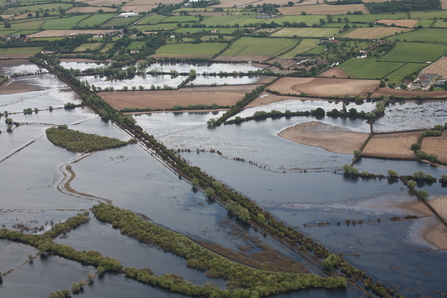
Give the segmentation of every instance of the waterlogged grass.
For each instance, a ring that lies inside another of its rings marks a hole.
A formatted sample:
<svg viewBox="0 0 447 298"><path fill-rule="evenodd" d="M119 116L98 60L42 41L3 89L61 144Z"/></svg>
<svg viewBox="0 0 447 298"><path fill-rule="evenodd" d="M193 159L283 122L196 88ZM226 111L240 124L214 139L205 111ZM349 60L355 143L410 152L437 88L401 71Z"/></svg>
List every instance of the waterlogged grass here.
<svg viewBox="0 0 447 298"><path fill-rule="evenodd" d="M86 19L82 20L78 25L80 27L85 27L87 26L92 27L96 25L100 25L104 23L118 14L114 13L112 14L95 14L91 16Z"/></svg>
<svg viewBox="0 0 447 298"><path fill-rule="evenodd" d="M80 15L76 16L69 17L54 19L45 21L45 22L42 26L43 29L48 30L64 30L71 29L79 23L79 22L88 17L88 15Z"/></svg>
<svg viewBox="0 0 447 298"><path fill-rule="evenodd" d="M226 43L202 43L200 44L168 44L161 47L156 51L156 55L167 56L185 55L198 56L205 56L217 54L221 51L226 47Z"/></svg>
<svg viewBox="0 0 447 298"><path fill-rule="evenodd" d="M0 48L0 56L5 55L33 55L42 51L43 49L43 47L20 47L16 48Z"/></svg>
<svg viewBox="0 0 447 298"><path fill-rule="evenodd" d="M447 42L447 29L433 28L423 28L425 29L421 29L407 33L395 36L389 38L389 40L398 40L403 41L401 40L412 41L437 42ZM445 23L447 27L447 22L445 22ZM443 20L442 23L444 23Z"/></svg>
<svg viewBox="0 0 447 298"><path fill-rule="evenodd" d="M121 147L133 142L132 141L126 142L115 138L111 138L94 134L88 134L73 130L68 129L66 125L62 125L57 127L53 127L46 130L46 134L48 139L55 145L66 149L70 151L77 152L90 152L113 148Z"/></svg>
<svg viewBox="0 0 447 298"><path fill-rule="evenodd" d="M338 28L284 28L272 34L271 36L286 37L291 37L295 35L299 37L328 37L333 36L338 34L339 30Z"/></svg>
<svg viewBox="0 0 447 298"><path fill-rule="evenodd" d="M398 68L404 65L403 63L387 62L377 62L375 58L351 58L343 63L337 67L343 70L350 76L355 78L368 79L380 79L384 77Z"/></svg>
<svg viewBox="0 0 447 298"><path fill-rule="evenodd" d="M406 75L410 75L414 72L419 72L428 65L424 64L426 63L407 63L386 76L389 80L390 83L393 83L400 84L403 80Z"/></svg>
<svg viewBox="0 0 447 298"><path fill-rule="evenodd" d="M280 56L284 58L289 58L294 57L297 55L304 53L316 47L319 41L318 39L303 39L297 46L290 51L283 55Z"/></svg>
<svg viewBox="0 0 447 298"><path fill-rule="evenodd" d="M233 43L223 54L229 56L243 56L247 55L266 56L275 56L279 54L287 51L294 47L297 43L297 40L293 39L254 38L246 37L242 37Z"/></svg>
<svg viewBox="0 0 447 298"><path fill-rule="evenodd" d="M432 44L426 43L404 42L398 42L394 48L379 60L381 61L402 62L421 62L432 61L437 60L441 56L447 52L447 45Z"/></svg>

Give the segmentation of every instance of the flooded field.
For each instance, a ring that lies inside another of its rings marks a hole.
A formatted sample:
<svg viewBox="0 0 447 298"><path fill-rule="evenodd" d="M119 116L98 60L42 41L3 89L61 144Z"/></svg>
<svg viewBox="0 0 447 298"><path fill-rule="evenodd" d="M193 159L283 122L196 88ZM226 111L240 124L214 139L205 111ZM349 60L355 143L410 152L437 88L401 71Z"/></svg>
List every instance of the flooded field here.
<svg viewBox="0 0 447 298"><path fill-rule="evenodd" d="M178 152L186 160L249 198L281 220L326 246L331 252L340 253L355 266L408 298L426 295L438 297L447 290L445 283L446 252L439 250L424 238L424 229L438 221L430 211L413 205L418 202L401 182L391 183L386 179L368 179L343 177L341 167L352 160L352 155L332 153L316 147L301 145L278 137L278 133L288 127L301 123L316 121L368 134L371 126L361 119L298 117L252 121L240 124L206 128L208 119L221 117L223 111L210 112L184 112L135 115L135 120L143 129L173 150L188 149L193 152ZM12 133L6 133L4 118L0 118L0 177L2 193L0 223L11 230L19 224L48 230L52 222L63 221L107 199L115 206L136 212L145 219L199 241L207 241L240 253L258 241L301 263L312 273L324 274L285 246L245 226L228 215L226 209L209 199L136 144L87 154L73 153L53 145L45 136L45 129L53 125L65 124L79 131L128 140L129 136L110 123L105 123L87 108L45 110L50 106L61 107L68 102L79 103L78 96L49 73L18 78L24 85L38 85L40 90L0 96L0 110L10 112L14 121L27 123L14 128ZM107 224L100 223L91 215L90 220L68 233L66 238L56 238L55 242L69 245L79 250L94 250L118 259L126 266L151 268L156 274L174 273L200 286L210 281L224 290L227 286L224 280L210 278L205 273L186 267L185 260L125 236ZM48 297L51 292L71 288L71 284L94 272L94 268L54 256L38 257L30 265L27 254L37 255L37 249L6 240L0 240L0 271L6 274L0 287L1 297ZM432 126L446 120L443 106L437 102L418 105L409 102L390 107L374 125L375 130L397 131L405 127ZM133 281L123 275L106 274L86 286L80 294L87 297L126 297L131 292L133 297L176 297L183 296ZM402 175L422 170L438 179L447 173L447 169L413 161L397 161L362 158L355 165L359 170L386 174L390 168ZM284 110L341 109L341 103L318 101L291 100L243 110L241 117L251 116L256 111ZM358 297L356 293L348 289L333 291L312 289L276 295L282 298L300 297L339 298ZM417 185L431 195L445 194L446 190L438 183ZM346 107L368 112L375 108L373 104L351 105ZM418 215L418 220L390 221L392 216ZM67 188L65 165L70 165L74 175ZM136 84L152 84L156 78L147 76L145 82L142 76ZM162 76L158 84L177 84L168 76ZM37 114L23 115L24 108L42 109ZM92 77L82 77L99 87L102 79ZM197 71L212 71L204 66L194 66ZM356 220L357 224L346 225L346 219ZM13 71L11 66L4 66L2 72ZM210 149L219 150L222 154L209 153ZM122 82L112 81L118 89ZM252 247L247 254L260 250ZM157 65L167 70L168 65ZM233 82L241 84L239 77ZM320 222L330 223L319 227Z"/></svg>

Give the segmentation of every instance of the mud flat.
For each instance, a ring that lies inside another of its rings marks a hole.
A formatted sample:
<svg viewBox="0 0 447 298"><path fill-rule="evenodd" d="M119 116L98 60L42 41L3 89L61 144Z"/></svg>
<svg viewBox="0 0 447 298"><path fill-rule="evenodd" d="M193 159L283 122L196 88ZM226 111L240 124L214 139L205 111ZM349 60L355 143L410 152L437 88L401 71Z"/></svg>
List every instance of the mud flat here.
<svg viewBox="0 0 447 298"><path fill-rule="evenodd" d="M394 159L416 159L416 156L413 150L411 150L411 145L417 142L419 138L422 131L414 131L412 132L391 133L383 134L377 134L372 137L367 144L362 152L362 156L368 157L372 157Z"/></svg>
<svg viewBox="0 0 447 298"><path fill-rule="evenodd" d="M445 129L444 131L440 137L425 137L423 140L421 149L425 152L429 154L434 154L438 156L438 160L443 163L447 164L447 132Z"/></svg>
<svg viewBox="0 0 447 298"><path fill-rule="evenodd" d="M331 152L345 154L351 154L362 146L368 137L368 134L353 132L347 129L314 121L312 122L302 123L289 128L279 133L280 137L305 145L319 147Z"/></svg>
<svg viewBox="0 0 447 298"><path fill-rule="evenodd" d="M189 105L204 104L210 105L214 103L220 106L230 106L235 105L238 101L242 100L244 95L260 85L246 85L242 86L228 86L206 87L183 88L179 90L139 91L113 92L98 92L99 96L111 106L120 110L125 107L134 108L145 108L149 107L152 109L170 109L177 105L185 107Z"/></svg>
<svg viewBox="0 0 447 298"><path fill-rule="evenodd" d="M341 98L348 94L352 98L357 95L366 96L368 92L373 92L379 85L379 81L375 80L362 80L348 79L326 78L294 78L288 77L281 79L269 87L269 89L280 92L282 94L299 94L304 93L312 96L323 97L331 97L338 96Z"/></svg>

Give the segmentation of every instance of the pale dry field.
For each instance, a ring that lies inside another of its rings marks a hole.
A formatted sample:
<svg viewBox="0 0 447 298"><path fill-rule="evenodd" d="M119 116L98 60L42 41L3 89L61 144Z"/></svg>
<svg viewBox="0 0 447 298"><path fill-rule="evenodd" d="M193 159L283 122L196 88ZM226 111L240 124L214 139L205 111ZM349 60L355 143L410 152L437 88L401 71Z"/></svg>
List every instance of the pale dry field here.
<svg viewBox="0 0 447 298"><path fill-rule="evenodd" d="M278 8L280 12L284 15L301 15L301 12L304 11L308 14L316 15L337 14L345 14L349 11L353 12L356 11L361 11L365 14L369 14L368 10L364 4L337 5L321 4L315 5L306 5L288 7L284 7Z"/></svg>
<svg viewBox="0 0 447 298"><path fill-rule="evenodd" d="M439 0L441 1L442 9L446 10L447 8L447 0Z"/></svg>
<svg viewBox="0 0 447 298"><path fill-rule="evenodd" d="M82 34L80 33L87 34L103 34L106 32L112 32L117 30L96 29L98 30L46 30L33 34L29 35L29 36L34 38L39 37L55 37L69 35L73 33L77 33Z"/></svg>
<svg viewBox="0 0 447 298"><path fill-rule="evenodd" d="M379 81L375 80L362 80L348 79L326 78L297 78L287 77L279 80L269 87L269 89L277 91L284 95L289 93L298 95L302 92L312 96L323 97L332 97L337 96L342 97L347 94L352 97L357 95L366 96L368 92L375 90L379 86Z"/></svg>
<svg viewBox="0 0 447 298"><path fill-rule="evenodd" d="M135 91L126 91L104 92L99 92L98 95L106 102L113 107L121 110L125 107L134 108L145 108L149 107L153 109L170 109L177 105L185 107L189 105L202 104L212 105L214 102L220 106L230 106L235 104L243 98L245 94L260 85L246 85L242 86L229 86L183 88L180 90Z"/></svg>
<svg viewBox="0 0 447 298"><path fill-rule="evenodd" d="M439 59L434 63L433 63L427 67L422 70L421 73L435 73L440 75L444 78L447 78L447 57L444 56Z"/></svg>
<svg viewBox="0 0 447 298"><path fill-rule="evenodd" d="M154 8L158 6L154 4L152 5L132 5L132 3L131 2L128 6L127 4L122 7L122 10L128 12L146 12L150 11Z"/></svg>
<svg viewBox="0 0 447 298"><path fill-rule="evenodd" d="M353 132L347 129L341 127L329 125L321 122L311 121L313 122L302 123L286 129L279 133L279 136L294 142L309 146L319 147L331 152L345 154L353 154L353 150L358 150L368 138L368 134Z"/></svg>
<svg viewBox="0 0 447 298"><path fill-rule="evenodd" d="M217 7L231 8L235 6L238 7L244 7L248 5L252 5L254 6L266 4L276 4L283 5L281 4L286 4L291 0L242 0L244 1L238 0L220 0L221 4L211 6L210 8Z"/></svg>
<svg viewBox="0 0 447 298"><path fill-rule="evenodd" d="M80 2L87 3L91 6L110 6L114 4L117 6L121 5L123 1L119 0L75 0L76 2Z"/></svg>
<svg viewBox="0 0 447 298"><path fill-rule="evenodd" d="M429 154L434 154L438 156L439 161L444 162L442 163L447 163L447 130L444 130L442 136L438 137L426 137L423 139L422 146L421 150Z"/></svg>
<svg viewBox="0 0 447 298"><path fill-rule="evenodd" d="M320 74L318 77L331 77L335 76L337 78L348 78L348 74L343 70L339 68L334 67Z"/></svg>
<svg viewBox="0 0 447 298"><path fill-rule="evenodd" d="M373 136L369 141L362 153L362 156L383 158L398 159L416 159L415 153L410 149L412 144L417 143L418 139L422 132L420 130L415 132L407 132L384 134L378 134Z"/></svg>
<svg viewBox="0 0 447 298"><path fill-rule="evenodd" d="M374 92L372 96L375 97L379 97L382 95L388 96L392 95L399 96L403 96L409 98L413 98L419 95L425 98L431 97L434 98L447 98L447 91L409 91L401 89L380 88Z"/></svg>
<svg viewBox="0 0 447 298"><path fill-rule="evenodd" d="M358 39L375 39L387 36L390 36L395 35L396 32L400 33L402 31L407 32L405 31L409 31L409 29L404 29L396 27L375 27L371 28L358 28L343 35L343 37Z"/></svg>
<svg viewBox="0 0 447 298"><path fill-rule="evenodd" d="M101 9L105 12L116 12L117 10L116 8L104 7L96 7L88 6L86 7L74 7L70 9L66 12L67 14L72 13L78 12L85 13L95 13L99 10Z"/></svg>
<svg viewBox="0 0 447 298"><path fill-rule="evenodd" d="M281 101L297 99L297 98L292 97L288 96L275 95L267 92L262 92L259 96L245 107L245 108L249 108L276 102L281 102ZM300 97L299 100L311 100L313 101L318 100L327 101L326 99L312 98L308 98Z"/></svg>
<svg viewBox="0 0 447 298"><path fill-rule="evenodd" d="M420 20L411 20L405 19L407 20L379 20L375 22L377 23L391 25L394 23L396 26L407 27L411 28Z"/></svg>
<svg viewBox="0 0 447 298"><path fill-rule="evenodd" d="M443 221L447 223L447 196L439 196L434 199L426 201L436 212L439 217L442 218Z"/></svg>

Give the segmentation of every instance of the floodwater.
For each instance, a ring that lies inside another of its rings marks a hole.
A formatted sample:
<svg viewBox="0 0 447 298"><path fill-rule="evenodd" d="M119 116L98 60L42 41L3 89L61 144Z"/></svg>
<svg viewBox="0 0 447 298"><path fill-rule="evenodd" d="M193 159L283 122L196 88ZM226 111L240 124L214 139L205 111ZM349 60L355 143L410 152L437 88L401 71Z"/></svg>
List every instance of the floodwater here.
<svg viewBox="0 0 447 298"><path fill-rule="evenodd" d="M385 179L346 178L341 173L341 167L352 160L352 155L336 154L317 148L298 144L279 138L277 133L289 126L310 121L319 121L361 132L369 133L369 125L360 119L297 117L254 121L208 129L205 123L211 118L218 118L223 112L157 113L134 116L138 124L170 148L193 150L179 154L191 163L253 200L281 220L317 240L336 253L343 251L345 258L369 275L388 285L393 284L398 292L408 297L416 297L424 294L436 297L447 290L445 283L446 254L435 250L416 233L436 218L430 217L410 221L390 222L390 217L412 214L400 206L413 200L402 183L390 183ZM66 124L73 129L127 140L128 136L109 123L105 123L87 109L41 111L37 114L23 115L23 108L61 107L67 102L78 102L78 97L49 74L21 77L28 84L40 84L42 90L0 96L0 105L3 110L18 113L10 115L15 121L31 123L0 134L0 175L2 198L0 221L8 229L19 223L32 227L49 228L48 222L62 221L105 199L111 200L115 206L132 210L153 222L196 239L213 242L236 251L242 246L252 245L251 237L259 237L264 243L301 262L300 257L272 239L265 238L231 218L223 207L207 199L202 193L194 191L191 186L137 145L133 145L84 155L70 152L55 146L46 139L44 130L52 125ZM37 254L37 249L1 239L0 252L0 272L14 271L4 276L0 291L2 297L48 297L50 292L71 288L71 284L95 270L55 256L35 259L32 265L27 262L27 254ZM157 274L175 273L196 284L212 282L222 288L226 288L225 281L207 278L206 274L186 267L184 260L124 236L107 224L100 223L92 217L89 222L68 233L67 238L54 241L72 245L75 249L95 250L121 260L124 266L149 267ZM121 275L107 274L86 287L81 294L90 297L126 297L131 292L133 297L175 297L182 296L136 282ZM447 170L412 161L393 161L362 158L355 166L361 170L385 174L388 169L396 170L399 174L409 174L421 170L438 178ZM307 110L321 106L326 110L341 109L340 104L315 101L290 100L244 111L248 117L258 110ZM357 297L351 290L307 290L281 294L276 297L315 297L326 298ZM63 189L63 167L68 163L76 175L69 185L76 191L94 196L94 201ZM417 186L433 195L446 193L439 183ZM387 129L398 130L401 123L387 120ZM421 123L433 116L416 109ZM347 105L366 112L374 106L366 103L360 106ZM362 220L363 224L345 225L345 219ZM223 156L208 152L209 148L221 151ZM304 262L311 272L322 273ZM328 226L318 227L318 222L330 222ZM5 131L4 121L0 121L0 130ZM244 158L246 162L236 161L233 157ZM197 154L196 149L207 150Z"/></svg>

